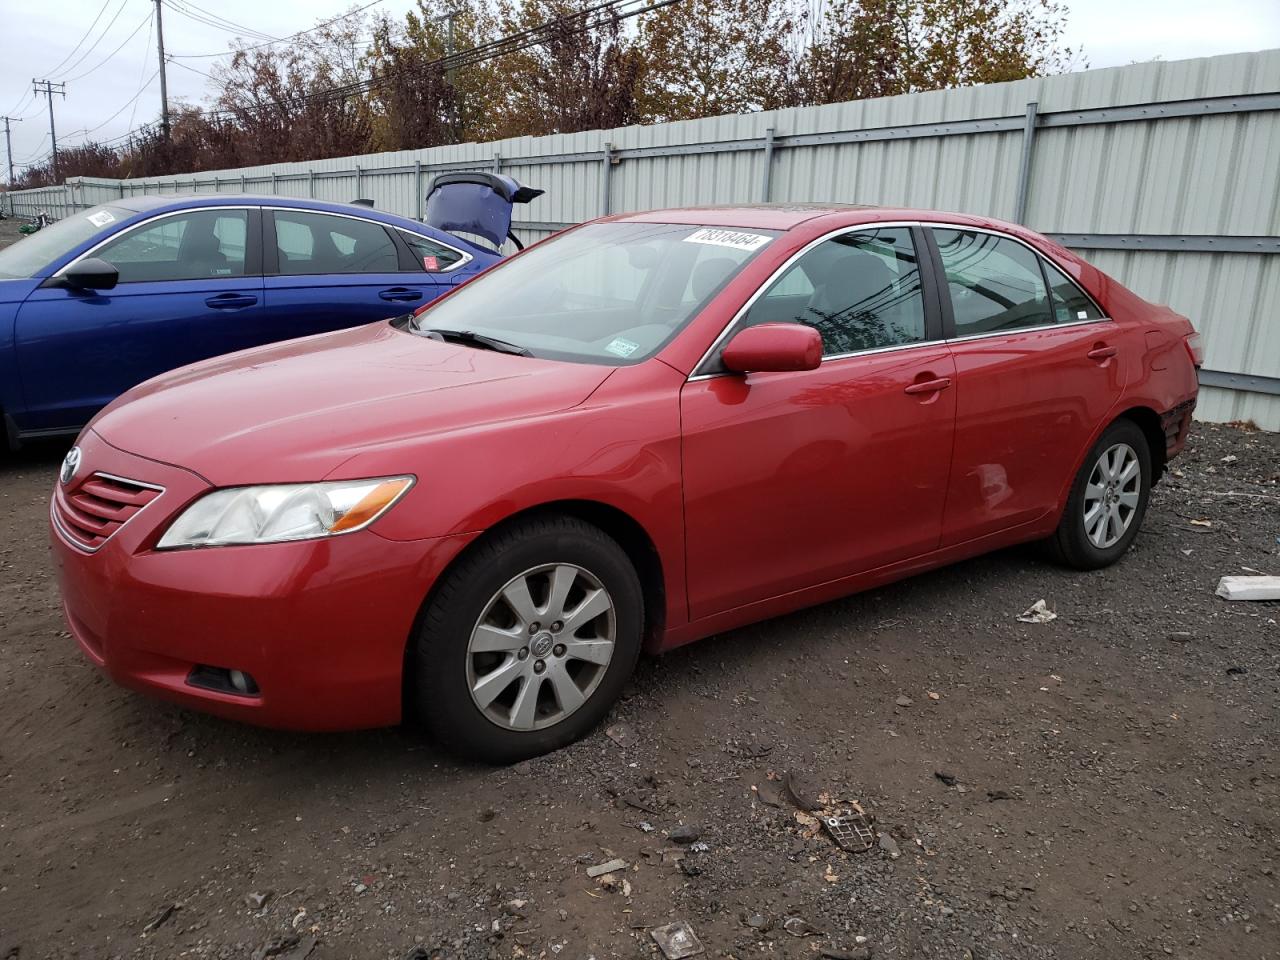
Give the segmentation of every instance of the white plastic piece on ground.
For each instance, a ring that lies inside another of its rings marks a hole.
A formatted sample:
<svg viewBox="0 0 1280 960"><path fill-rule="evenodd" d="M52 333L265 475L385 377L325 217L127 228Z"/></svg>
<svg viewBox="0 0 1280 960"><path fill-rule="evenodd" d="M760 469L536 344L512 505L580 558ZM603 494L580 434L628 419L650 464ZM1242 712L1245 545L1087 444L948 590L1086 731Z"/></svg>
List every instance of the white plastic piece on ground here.
<svg viewBox="0 0 1280 960"><path fill-rule="evenodd" d="M1280 600L1280 576L1229 576L1221 578L1215 592L1217 596L1230 600Z"/></svg>
<svg viewBox="0 0 1280 960"><path fill-rule="evenodd" d="M1057 618L1057 614L1047 607L1045 600L1041 599L1036 601L1033 605L1016 618L1019 622L1028 623L1047 623Z"/></svg>

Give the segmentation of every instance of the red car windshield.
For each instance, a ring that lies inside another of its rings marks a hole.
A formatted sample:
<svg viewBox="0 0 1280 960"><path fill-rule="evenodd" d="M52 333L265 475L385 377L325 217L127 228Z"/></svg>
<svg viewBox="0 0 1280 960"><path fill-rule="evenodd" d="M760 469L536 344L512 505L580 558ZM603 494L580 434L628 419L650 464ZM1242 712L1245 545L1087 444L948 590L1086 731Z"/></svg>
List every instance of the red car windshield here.
<svg viewBox="0 0 1280 960"><path fill-rule="evenodd" d="M613 222L586 225L544 243L486 273L416 317L413 329L421 333L466 331L522 348L537 357L619 365L644 361L673 337L742 267L778 235L777 231L653 223Z"/></svg>

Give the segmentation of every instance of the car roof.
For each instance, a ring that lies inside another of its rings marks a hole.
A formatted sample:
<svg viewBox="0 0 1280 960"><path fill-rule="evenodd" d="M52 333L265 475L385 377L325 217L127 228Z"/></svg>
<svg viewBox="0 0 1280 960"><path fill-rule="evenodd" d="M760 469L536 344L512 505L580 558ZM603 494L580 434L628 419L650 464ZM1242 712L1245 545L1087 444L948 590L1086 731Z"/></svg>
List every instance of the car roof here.
<svg viewBox="0 0 1280 960"><path fill-rule="evenodd" d="M183 194L145 195L129 196L107 201L108 205L140 213L168 209L184 209L201 206L241 205L245 204L317 210L338 213L353 214L412 223L418 223L407 217L361 204L272 195L228 193L208 194Z"/></svg>
<svg viewBox="0 0 1280 960"><path fill-rule="evenodd" d="M944 222L963 225L993 227L1015 234L1025 233L1024 227L991 218L924 209L880 206L864 204L816 203L770 203L749 205L697 206L654 210L616 215L602 219L613 222L667 223L786 231L817 220L825 221L831 227L888 221L907 221Z"/></svg>

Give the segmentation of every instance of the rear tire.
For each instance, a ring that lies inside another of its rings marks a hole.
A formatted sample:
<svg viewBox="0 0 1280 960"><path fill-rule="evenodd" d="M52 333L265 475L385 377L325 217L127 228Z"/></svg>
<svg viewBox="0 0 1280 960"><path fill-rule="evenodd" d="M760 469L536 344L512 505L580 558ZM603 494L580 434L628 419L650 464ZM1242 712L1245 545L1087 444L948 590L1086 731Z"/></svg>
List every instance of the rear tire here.
<svg viewBox="0 0 1280 960"><path fill-rule="evenodd" d="M1105 430L1086 457L1072 485L1059 526L1049 541L1050 548L1059 561L1080 570L1098 569L1112 564L1126 552L1136 537L1148 505L1153 474L1149 445L1141 428L1131 420L1123 419L1114 422Z"/></svg>
<svg viewBox="0 0 1280 960"><path fill-rule="evenodd" d="M445 575L432 596L413 641L412 678L416 716L442 746L459 756L507 764L563 747L592 730L617 699L638 658L644 626L644 607L639 577L623 549L600 529L573 517L548 516L518 522L481 542Z"/></svg>

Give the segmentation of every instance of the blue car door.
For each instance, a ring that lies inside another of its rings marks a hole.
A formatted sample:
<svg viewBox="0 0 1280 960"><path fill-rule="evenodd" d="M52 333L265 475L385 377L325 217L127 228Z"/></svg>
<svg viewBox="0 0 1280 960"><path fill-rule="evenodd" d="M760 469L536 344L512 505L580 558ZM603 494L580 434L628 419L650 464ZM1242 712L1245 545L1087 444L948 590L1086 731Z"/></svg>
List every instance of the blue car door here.
<svg viewBox="0 0 1280 960"><path fill-rule="evenodd" d="M279 208L266 212L264 236L266 305L272 323L290 331L280 336L302 336L364 324L410 312L450 289L449 269L468 255L373 220L343 214ZM425 245L424 252L414 249L407 237Z"/></svg>
<svg viewBox="0 0 1280 960"><path fill-rule="evenodd" d="M134 385L176 367L272 339L262 334L263 284L261 269L259 211L253 207L206 207L158 216L130 227L86 254L106 260L119 270L119 282L110 290L89 291L69 287L54 276L29 296L15 318L15 349L26 409L22 425L25 431L63 431L85 424L97 410Z"/></svg>

